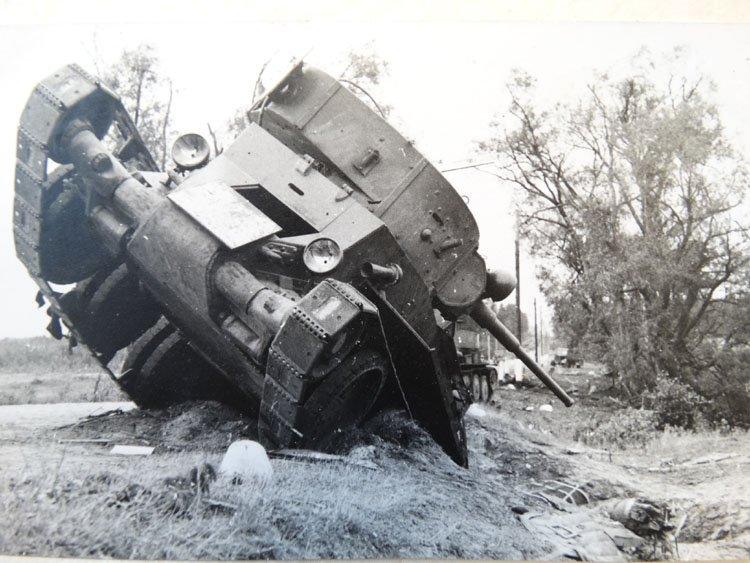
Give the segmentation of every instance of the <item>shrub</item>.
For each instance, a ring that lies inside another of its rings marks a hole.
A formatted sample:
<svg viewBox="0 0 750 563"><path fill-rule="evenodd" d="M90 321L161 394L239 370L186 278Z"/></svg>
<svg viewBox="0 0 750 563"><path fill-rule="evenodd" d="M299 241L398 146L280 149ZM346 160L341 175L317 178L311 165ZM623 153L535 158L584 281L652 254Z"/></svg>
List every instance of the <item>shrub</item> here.
<svg viewBox="0 0 750 563"><path fill-rule="evenodd" d="M621 449L635 445L645 446L653 437L657 427L655 414L648 410L628 407L617 412L607 420L600 420L592 419L588 426L576 431L575 439L590 446L611 449Z"/></svg>
<svg viewBox="0 0 750 563"><path fill-rule="evenodd" d="M687 429L693 429L704 419L702 413L708 405L708 401L688 385L679 381L662 376L657 379L656 385L653 390L647 391L642 396L644 406L652 410L657 429L661 430L669 426Z"/></svg>
<svg viewBox="0 0 750 563"><path fill-rule="evenodd" d="M750 428L750 368L750 349L746 348L738 350L722 351L716 358L715 365L704 373L698 384L702 395L709 399L704 409L706 417L713 425Z"/></svg>

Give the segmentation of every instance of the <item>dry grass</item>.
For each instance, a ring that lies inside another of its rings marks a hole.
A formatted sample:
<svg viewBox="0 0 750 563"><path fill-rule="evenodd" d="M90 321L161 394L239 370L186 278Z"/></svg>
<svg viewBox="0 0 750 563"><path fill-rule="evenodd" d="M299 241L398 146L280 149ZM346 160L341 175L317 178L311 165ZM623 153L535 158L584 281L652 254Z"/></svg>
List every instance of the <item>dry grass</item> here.
<svg viewBox="0 0 750 563"><path fill-rule="evenodd" d="M350 558L519 558L539 556L543 551L508 509L515 502L520 502L505 484L477 469L466 471L455 466L422 431L401 418L390 415L377 421L365 445L361 441L364 434L351 437L358 444L348 455L374 460L381 469L371 470L349 465L326 465L273 460L275 479L269 484L213 485L207 495L238 507L234 511L215 511L205 505L206 494L176 495L162 481L206 461L217 465L220 455L197 452L122 459L107 458L108 466L97 474L81 470L81 462L66 461L63 453L48 459L43 466L28 462L25 472L12 478L6 473L0 479L0 513L13 515L0 530L0 550L3 554L161 559ZM127 502L115 502L118 492L135 484L143 488Z"/></svg>
<svg viewBox="0 0 750 563"><path fill-rule="evenodd" d="M693 431L668 427L662 431L655 432L643 447L631 449L648 457L652 457L675 462L681 462L714 453L750 453L750 431L741 429L725 430L711 430Z"/></svg>
<svg viewBox="0 0 750 563"><path fill-rule="evenodd" d="M624 455L635 454L668 459L687 459L708 453L729 450L741 444L749 444L750 431L737 428L687 430L670 427L659 430L652 410L627 408L624 403L607 395L605 384L598 378L587 378L578 376L558 377L566 389L577 388L581 391L574 396L576 403L570 408L565 408L545 389L534 382L532 387L514 391L501 387L496 395L501 409L507 413L512 413L511 417L517 426L548 436L548 440L573 445L584 445ZM585 390L591 385L591 380L605 390L590 395ZM553 409L550 413L538 410L541 404L550 404ZM526 412L526 407L534 407Z"/></svg>

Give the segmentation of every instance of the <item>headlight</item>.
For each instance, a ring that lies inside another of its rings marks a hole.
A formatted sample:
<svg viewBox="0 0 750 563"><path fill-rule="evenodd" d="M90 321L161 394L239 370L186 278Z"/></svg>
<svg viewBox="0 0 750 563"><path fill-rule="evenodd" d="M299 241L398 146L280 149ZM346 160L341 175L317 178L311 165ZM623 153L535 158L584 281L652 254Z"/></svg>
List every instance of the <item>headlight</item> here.
<svg viewBox="0 0 750 563"><path fill-rule="evenodd" d="M189 133L181 136L176 140L172 147L172 158L179 168L186 170L193 170L201 167L208 162L210 155L210 150L207 140L200 135L193 133Z"/></svg>
<svg viewBox="0 0 750 563"><path fill-rule="evenodd" d="M327 238L319 238L308 244L304 250L303 255L303 261L305 265L311 272L318 273L326 273L332 271L339 263L343 255L339 246L334 240Z"/></svg>

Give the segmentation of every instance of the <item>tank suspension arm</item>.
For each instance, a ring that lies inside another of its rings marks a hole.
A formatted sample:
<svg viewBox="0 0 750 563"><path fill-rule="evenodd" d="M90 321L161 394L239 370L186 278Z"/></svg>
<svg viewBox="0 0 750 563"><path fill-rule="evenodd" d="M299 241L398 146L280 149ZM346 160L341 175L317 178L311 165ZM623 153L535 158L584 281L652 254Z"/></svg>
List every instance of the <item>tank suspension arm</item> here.
<svg viewBox="0 0 750 563"><path fill-rule="evenodd" d="M573 404L573 399L522 349L518 340L507 327L502 324L490 308L484 302L480 301L472 308L470 315L477 324L491 333L497 341L522 361L558 398L567 408Z"/></svg>

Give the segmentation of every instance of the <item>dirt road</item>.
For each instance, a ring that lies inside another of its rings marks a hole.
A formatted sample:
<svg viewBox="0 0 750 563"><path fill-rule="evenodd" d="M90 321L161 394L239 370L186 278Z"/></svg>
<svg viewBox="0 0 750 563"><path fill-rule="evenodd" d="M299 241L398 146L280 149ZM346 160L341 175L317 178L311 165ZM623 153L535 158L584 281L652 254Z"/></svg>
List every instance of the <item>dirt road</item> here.
<svg viewBox="0 0 750 563"><path fill-rule="evenodd" d="M63 403L12 405L0 405L0 430L7 431L26 432L31 433L40 430L74 423L84 418L115 410L129 411L136 407L132 402L88 402L86 403Z"/></svg>

